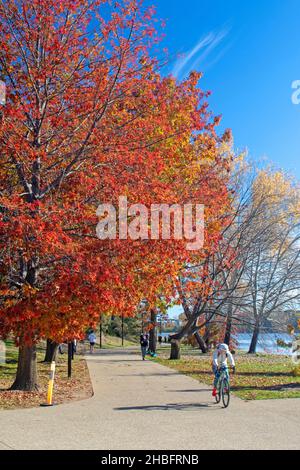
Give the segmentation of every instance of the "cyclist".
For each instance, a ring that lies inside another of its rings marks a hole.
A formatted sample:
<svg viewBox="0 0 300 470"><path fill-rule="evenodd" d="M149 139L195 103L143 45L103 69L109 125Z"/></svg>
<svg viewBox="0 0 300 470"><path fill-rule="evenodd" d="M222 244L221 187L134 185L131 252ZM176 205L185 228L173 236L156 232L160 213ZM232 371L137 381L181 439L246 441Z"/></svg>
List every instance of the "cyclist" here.
<svg viewBox="0 0 300 470"><path fill-rule="evenodd" d="M228 359L234 372L235 370L235 362L227 344L223 343L218 345L216 350L214 351L212 361L212 368L215 375L213 392L212 393L213 397L216 397L217 393L217 386L220 375L221 368L225 368L229 380L228 366L227 363Z"/></svg>

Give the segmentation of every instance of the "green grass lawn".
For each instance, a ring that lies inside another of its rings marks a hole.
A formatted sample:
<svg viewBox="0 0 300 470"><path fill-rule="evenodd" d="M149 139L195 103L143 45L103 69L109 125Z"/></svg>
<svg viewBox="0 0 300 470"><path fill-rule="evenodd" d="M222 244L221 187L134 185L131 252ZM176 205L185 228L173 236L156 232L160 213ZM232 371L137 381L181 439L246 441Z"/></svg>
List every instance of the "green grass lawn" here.
<svg viewBox="0 0 300 470"><path fill-rule="evenodd" d="M231 382L232 392L239 397L246 400L278 399L289 398L300 398L300 368L298 367L297 373L293 372L294 366L290 358L286 356L256 355L237 354L235 357L236 363L236 374L231 376ZM190 376L204 383L212 384L213 380L213 375L211 369L211 355L201 355L198 351L187 349L182 351L181 359L177 361L169 361L169 350L160 348L158 351L158 356L155 360L161 364L176 370L182 373Z"/></svg>
<svg viewBox="0 0 300 470"><path fill-rule="evenodd" d="M116 337L107 335L105 335L103 339L102 348L103 349L107 349L118 348L122 347L122 342L121 338ZM135 342L124 339L124 345L125 349L126 347L137 346L139 342ZM96 348L99 348L99 345L96 345Z"/></svg>
<svg viewBox="0 0 300 470"><path fill-rule="evenodd" d="M13 382L16 373L18 357L18 349L12 341L5 341L6 349L6 355L5 364L0 364L0 381L5 382L9 383L9 381ZM43 360L45 352L44 348L41 347L37 347L37 361L39 362Z"/></svg>

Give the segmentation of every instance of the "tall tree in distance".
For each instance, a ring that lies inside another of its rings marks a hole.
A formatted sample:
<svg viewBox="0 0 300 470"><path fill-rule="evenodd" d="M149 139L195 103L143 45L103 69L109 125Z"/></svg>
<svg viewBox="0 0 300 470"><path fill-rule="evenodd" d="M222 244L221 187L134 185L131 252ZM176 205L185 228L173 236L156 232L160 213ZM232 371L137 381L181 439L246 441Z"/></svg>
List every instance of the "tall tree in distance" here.
<svg viewBox="0 0 300 470"><path fill-rule="evenodd" d="M255 325L250 346L249 353L255 353L258 341L259 334L264 324L275 312L279 313L289 309L296 309L300 302L300 214L299 210L300 188L290 178L279 171L265 170L259 173L253 185L252 204L257 213L257 217L253 221L251 229L253 233L250 254L246 267L244 278L249 287L249 306L245 309L252 315Z"/></svg>

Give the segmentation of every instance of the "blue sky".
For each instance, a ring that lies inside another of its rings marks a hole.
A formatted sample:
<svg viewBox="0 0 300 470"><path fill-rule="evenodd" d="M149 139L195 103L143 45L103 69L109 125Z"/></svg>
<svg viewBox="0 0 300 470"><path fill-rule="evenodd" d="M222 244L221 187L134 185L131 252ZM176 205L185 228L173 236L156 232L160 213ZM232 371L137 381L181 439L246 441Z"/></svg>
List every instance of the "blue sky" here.
<svg viewBox="0 0 300 470"><path fill-rule="evenodd" d="M240 150L247 149L253 159L271 162L300 178L300 104L297 106L292 103L292 82L300 79L300 0L147 0L146 3L156 5L158 16L167 20L166 37L163 44L174 58L168 66L164 73L174 73L181 79L193 68L204 73L202 88L213 92L210 102L213 112L223 116L222 128L230 127L233 131L236 148ZM169 311L170 316L176 316L183 310L180 306ZM177 54L186 54L176 61Z"/></svg>
<svg viewBox="0 0 300 470"><path fill-rule="evenodd" d="M203 72L202 89L211 90L213 94L210 100L211 107L214 113L223 115L222 128L230 127L233 131L236 148L240 150L247 149L251 157L258 160L264 159L294 174L300 179L300 104L297 106L292 103L292 82L300 79L300 0L146 0L145 4L156 5L158 17L166 19L167 25L165 31L166 37L162 45L168 48L173 58L165 71L174 73L181 79L193 68ZM178 59L178 54L186 54Z"/></svg>

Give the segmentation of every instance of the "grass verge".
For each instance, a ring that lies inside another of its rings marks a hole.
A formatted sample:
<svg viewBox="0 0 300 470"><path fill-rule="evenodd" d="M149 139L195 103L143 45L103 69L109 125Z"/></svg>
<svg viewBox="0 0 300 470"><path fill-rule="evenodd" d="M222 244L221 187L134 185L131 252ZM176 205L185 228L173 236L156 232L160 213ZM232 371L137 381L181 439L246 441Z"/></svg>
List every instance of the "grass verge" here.
<svg viewBox="0 0 300 470"><path fill-rule="evenodd" d="M300 374L296 375L293 371L294 367L291 361L290 357L284 356L236 354L236 374L231 376L231 384L232 392L239 397L246 400L280 399L291 398L300 398ZM188 375L204 383L211 385L213 381L213 377L211 369L211 357L207 355L201 355L189 352L188 356L184 351L179 361L171 361L168 359L169 351L159 350L159 356L154 360L163 365L176 370L181 373Z"/></svg>

